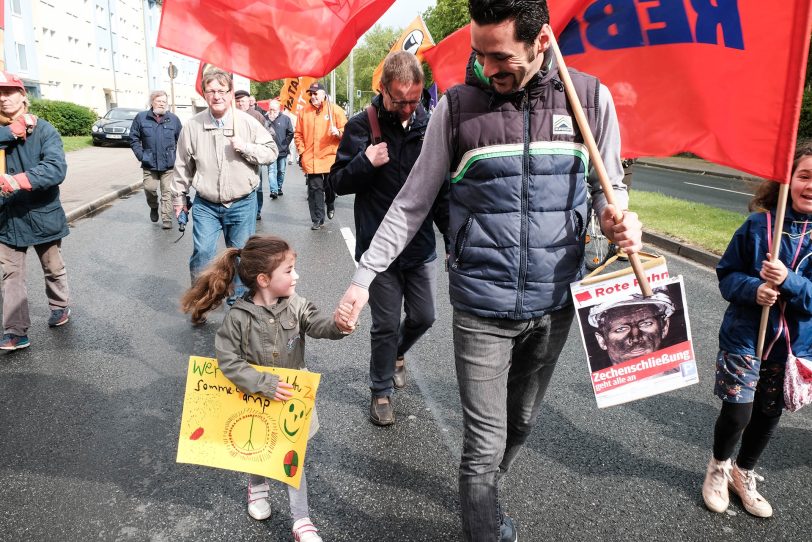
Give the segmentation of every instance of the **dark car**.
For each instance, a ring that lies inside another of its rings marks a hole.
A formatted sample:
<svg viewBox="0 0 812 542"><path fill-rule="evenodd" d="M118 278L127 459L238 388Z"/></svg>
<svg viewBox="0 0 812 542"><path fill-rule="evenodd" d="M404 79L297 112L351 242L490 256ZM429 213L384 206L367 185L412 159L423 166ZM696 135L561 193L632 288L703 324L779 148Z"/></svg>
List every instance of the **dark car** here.
<svg viewBox="0 0 812 542"><path fill-rule="evenodd" d="M130 129L132 122L136 116L141 110L133 108L114 108L110 110L92 126L92 142L95 147L105 143L129 145L130 139Z"/></svg>

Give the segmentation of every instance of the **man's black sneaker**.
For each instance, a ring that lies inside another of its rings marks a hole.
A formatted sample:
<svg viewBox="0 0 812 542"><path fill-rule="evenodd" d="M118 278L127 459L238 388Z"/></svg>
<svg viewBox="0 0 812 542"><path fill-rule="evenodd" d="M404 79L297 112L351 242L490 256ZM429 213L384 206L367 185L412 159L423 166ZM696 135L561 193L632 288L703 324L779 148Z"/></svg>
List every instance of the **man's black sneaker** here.
<svg viewBox="0 0 812 542"><path fill-rule="evenodd" d="M157 208L151 208L150 211L150 220L154 223L158 222L159 218L159 213Z"/></svg>

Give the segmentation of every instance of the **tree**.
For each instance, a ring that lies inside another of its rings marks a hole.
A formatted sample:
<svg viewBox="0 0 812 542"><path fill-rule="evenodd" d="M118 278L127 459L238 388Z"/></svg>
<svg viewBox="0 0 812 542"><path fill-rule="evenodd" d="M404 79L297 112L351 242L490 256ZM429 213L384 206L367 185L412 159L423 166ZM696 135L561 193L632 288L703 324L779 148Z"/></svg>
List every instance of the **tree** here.
<svg viewBox="0 0 812 542"><path fill-rule="evenodd" d="M276 81L262 82L258 82L252 81L250 84L250 92L259 100L271 99L278 97L282 88L284 80L274 80Z"/></svg>
<svg viewBox="0 0 812 542"><path fill-rule="evenodd" d="M439 43L443 39L458 29L464 26L470 22L470 18L467 0L437 0L436 6L428 8L423 14L423 18L435 43Z"/></svg>

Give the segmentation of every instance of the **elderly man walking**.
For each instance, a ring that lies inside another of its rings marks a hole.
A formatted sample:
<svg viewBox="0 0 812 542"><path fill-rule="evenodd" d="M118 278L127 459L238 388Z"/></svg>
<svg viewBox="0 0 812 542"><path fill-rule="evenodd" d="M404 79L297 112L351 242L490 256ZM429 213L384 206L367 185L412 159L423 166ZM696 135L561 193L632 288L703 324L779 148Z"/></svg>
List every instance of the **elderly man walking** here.
<svg viewBox="0 0 812 542"><path fill-rule="evenodd" d="M192 283L214 257L221 231L227 247L242 248L249 237L255 232L257 208L255 191L259 183L258 166L272 162L277 157L277 150L271 135L261 124L248 114L232 108L232 80L229 74L220 70L212 70L203 75L202 86L209 108L193 117L184 125L180 136L172 185L173 205L176 217L184 208L187 194L191 186L196 190L193 221L193 252L189 262ZM245 288L238 282L236 295L240 296Z"/></svg>
<svg viewBox="0 0 812 542"><path fill-rule="evenodd" d="M150 212L150 219L154 223L159 221L159 207L158 191L160 187L160 218L163 229L171 229L174 221L170 184L176 156L176 145L182 128L180 119L168 109L167 95L165 91L157 90L150 94L150 109L139 113L133 121L130 132L131 136L130 145L136 157L142 163L144 189Z"/></svg>
<svg viewBox="0 0 812 542"><path fill-rule="evenodd" d="M421 104L424 76L419 61L410 52L400 51L388 55L384 61L381 82L383 92L374 98L370 109L363 111L348 120L329 179L338 195L355 194L354 207L356 234L355 260L362 256L420 154L429 116ZM436 277L436 254L433 221L437 220L440 231L445 233L447 225L447 191L444 187L412 240L386 270L378 274L369 286L369 300L372 322L370 333L371 337L370 379L371 399L369 418L372 423L381 426L391 425L396 421L392 396L395 389L406 385L405 354L432 325L435 319ZM405 317L401 323L401 306L405 311Z"/></svg>
<svg viewBox="0 0 812 542"><path fill-rule="evenodd" d="M68 322L70 315L67 274L61 252L61 241L69 232L67 220L59 198L59 186L65 178L67 167L60 135L52 125L27 113L29 103L25 87L19 77L7 72L0 72L0 148L5 154L5 170L0 173L0 265L2 269L3 323L4 332L0 345L1 350L16 350L30 346L28 335L30 321L26 281L26 254L29 247L34 247L44 273L47 299L50 310L48 325L52 327L60 326Z"/></svg>

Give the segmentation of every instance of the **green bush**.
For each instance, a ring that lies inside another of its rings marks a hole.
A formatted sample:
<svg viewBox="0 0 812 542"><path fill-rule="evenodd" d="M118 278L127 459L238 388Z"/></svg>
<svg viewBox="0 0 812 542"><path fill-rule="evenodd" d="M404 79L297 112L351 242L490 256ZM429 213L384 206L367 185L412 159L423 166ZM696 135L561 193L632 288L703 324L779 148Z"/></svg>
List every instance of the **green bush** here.
<svg viewBox="0 0 812 542"><path fill-rule="evenodd" d="M798 129L798 140L807 140L812 139L812 89L806 88L804 91L801 111Z"/></svg>
<svg viewBox="0 0 812 542"><path fill-rule="evenodd" d="M29 112L50 122L62 136L77 136L90 135L92 125L97 119L97 115L89 108L68 102L42 99L32 99Z"/></svg>

